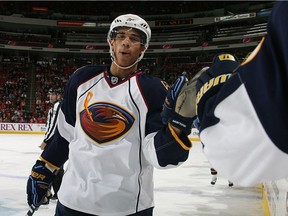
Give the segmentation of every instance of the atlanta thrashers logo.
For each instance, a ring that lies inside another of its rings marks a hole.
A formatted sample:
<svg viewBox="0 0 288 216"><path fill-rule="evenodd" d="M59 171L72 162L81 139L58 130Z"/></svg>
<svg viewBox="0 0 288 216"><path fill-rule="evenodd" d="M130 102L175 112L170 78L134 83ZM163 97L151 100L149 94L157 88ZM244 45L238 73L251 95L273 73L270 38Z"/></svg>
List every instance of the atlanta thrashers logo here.
<svg viewBox="0 0 288 216"><path fill-rule="evenodd" d="M108 142L112 141L120 137L126 133L132 126L135 120L133 116L129 113L123 109L115 105L109 103L101 102L99 103L95 103L89 106L85 106L85 108L80 114L80 118L81 126L85 132L88 136L99 144L104 144Z"/></svg>

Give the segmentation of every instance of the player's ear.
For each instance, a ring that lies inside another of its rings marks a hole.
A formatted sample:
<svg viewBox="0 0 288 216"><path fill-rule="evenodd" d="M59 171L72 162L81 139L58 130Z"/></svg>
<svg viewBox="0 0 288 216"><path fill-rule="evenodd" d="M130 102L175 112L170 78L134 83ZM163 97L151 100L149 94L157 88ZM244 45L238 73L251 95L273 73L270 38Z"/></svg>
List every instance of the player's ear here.
<svg viewBox="0 0 288 216"><path fill-rule="evenodd" d="M114 40L112 40L109 42L111 51L114 52L115 49L115 45Z"/></svg>
<svg viewBox="0 0 288 216"><path fill-rule="evenodd" d="M107 42L109 42L109 44L111 47L112 48L114 44L114 40L111 39Z"/></svg>
<svg viewBox="0 0 288 216"><path fill-rule="evenodd" d="M140 51L139 56L140 57L144 52L145 51Z"/></svg>
<svg viewBox="0 0 288 216"><path fill-rule="evenodd" d="M144 54L145 51L145 47L143 46L141 46L140 51L139 57L140 56L143 54Z"/></svg>

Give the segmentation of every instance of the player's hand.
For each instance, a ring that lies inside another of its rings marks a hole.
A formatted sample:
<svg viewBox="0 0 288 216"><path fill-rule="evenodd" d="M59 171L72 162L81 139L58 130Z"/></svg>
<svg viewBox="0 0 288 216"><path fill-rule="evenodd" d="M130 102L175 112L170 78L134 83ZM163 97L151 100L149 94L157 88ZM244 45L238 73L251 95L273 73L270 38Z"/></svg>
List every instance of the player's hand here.
<svg viewBox="0 0 288 216"><path fill-rule="evenodd" d="M55 176L50 170L45 167L45 163L43 161L37 160L35 165L32 168L31 174L28 179L27 184L26 190L27 196L27 200L28 204L32 209L36 209L42 204L48 193L47 193L52 182Z"/></svg>
<svg viewBox="0 0 288 216"><path fill-rule="evenodd" d="M43 141L39 147L41 150L44 150L47 144Z"/></svg>
<svg viewBox="0 0 288 216"><path fill-rule="evenodd" d="M175 82L168 90L164 105L164 108L161 114L162 118L164 124L171 123L175 127L179 129L188 135L191 133L192 124L194 119L196 115L195 106L195 96L196 98L195 84L192 88L191 82L189 82L185 76L180 76Z"/></svg>
<svg viewBox="0 0 288 216"><path fill-rule="evenodd" d="M219 92L225 82L229 79L233 72L240 64L239 60L231 54L227 53L216 54L212 62L212 66L203 71L197 80L196 86L197 96L196 102L197 106L197 113L200 123L201 123L204 111L206 105L208 100ZM213 104L213 101L210 102Z"/></svg>
<svg viewBox="0 0 288 216"><path fill-rule="evenodd" d="M199 120L200 124L201 123L203 114L204 112L205 105L208 100L218 92L223 85L229 78L231 75L231 73L223 74L221 74L211 68L208 68L198 79L196 85L197 96L196 100L197 112Z"/></svg>

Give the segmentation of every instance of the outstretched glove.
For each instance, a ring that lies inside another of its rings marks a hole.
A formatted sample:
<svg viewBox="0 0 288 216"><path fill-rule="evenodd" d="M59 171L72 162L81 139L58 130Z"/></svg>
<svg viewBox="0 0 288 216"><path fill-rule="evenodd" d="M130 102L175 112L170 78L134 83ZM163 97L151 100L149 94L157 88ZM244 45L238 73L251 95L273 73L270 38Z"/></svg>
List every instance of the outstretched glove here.
<svg viewBox="0 0 288 216"><path fill-rule="evenodd" d="M196 116L195 103L196 93L195 88L195 84L192 88L191 82L189 82L185 76L180 76L170 88L168 89L167 94L165 101L163 110L161 114L162 120L164 124L170 123L175 127L183 131L188 136L191 132L193 121Z"/></svg>
<svg viewBox="0 0 288 216"><path fill-rule="evenodd" d="M45 162L38 160L37 160L35 165L32 168L31 174L27 182L26 192L27 194L27 201L29 206L34 210L38 208L43 202L55 176L49 169L45 167Z"/></svg>
<svg viewBox="0 0 288 216"><path fill-rule="evenodd" d="M201 74L197 80L196 87L197 95L196 102L197 108L197 113L200 123L201 123L204 111L205 105L208 99L216 95L225 82L229 79L233 72L240 64L239 60L231 54L227 53L216 54L212 62L212 66L203 70Z"/></svg>

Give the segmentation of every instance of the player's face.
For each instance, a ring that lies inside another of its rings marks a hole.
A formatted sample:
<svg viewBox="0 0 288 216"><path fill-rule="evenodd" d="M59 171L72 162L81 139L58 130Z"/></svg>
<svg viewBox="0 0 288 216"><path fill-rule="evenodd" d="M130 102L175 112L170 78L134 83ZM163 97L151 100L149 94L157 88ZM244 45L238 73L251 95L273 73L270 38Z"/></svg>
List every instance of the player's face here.
<svg viewBox="0 0 288 216"><path fill-rule="evenodd" d="M111 42L112 49L113 49L116 60L118 65L125 67L130 65L134 63L138 58L141 54L142 51L144 51L144 47L141 43L142 39L140 35L135 29L123 27L123 28L118 29L115 37Z"/></svg>
<svg viewBox="0 0 288 216"><path fill-rule="evenodd" d="M51 104L52 102L52 104L56 102L57 98L57 94L55 93L50 93L49 96L49 100Z"/></svg>

